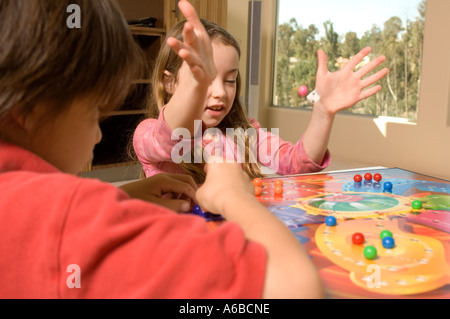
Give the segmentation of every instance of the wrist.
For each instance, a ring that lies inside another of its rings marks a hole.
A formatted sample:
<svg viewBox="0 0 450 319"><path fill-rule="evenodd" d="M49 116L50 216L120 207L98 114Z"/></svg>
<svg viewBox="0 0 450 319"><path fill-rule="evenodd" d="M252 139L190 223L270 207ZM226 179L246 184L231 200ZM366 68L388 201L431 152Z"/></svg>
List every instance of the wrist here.
<svg viewBox="0 0 450 319"><path fill-rule="evenodd" d="M307 100L313 105L317 103L321 98L320 94L318 93L316 89L315 89L307 96Z"/></svg>
<svg viewBox="0 0 450 319"><path fill-rule="evenodd" d="M322 99L319 101L314 105L313 112L314 113L320 116L322 119L323 120L333 121L335 117L336 113L334 113L330 112L328 107L325 105L325 101Z"/></svg>
<svg viewBox="0 0 450 319"><path fill-rule="evenodd" d="M244 191L233 191L222 193L220 197L222 200L216 204L218 204L217 206L220 210L220 214L222 214L225 218L229 219L233 219L232 216L236 214L242 214L242 211L249 207L253 207L256 205L260 205L254 194L249 193Z"/></svg>

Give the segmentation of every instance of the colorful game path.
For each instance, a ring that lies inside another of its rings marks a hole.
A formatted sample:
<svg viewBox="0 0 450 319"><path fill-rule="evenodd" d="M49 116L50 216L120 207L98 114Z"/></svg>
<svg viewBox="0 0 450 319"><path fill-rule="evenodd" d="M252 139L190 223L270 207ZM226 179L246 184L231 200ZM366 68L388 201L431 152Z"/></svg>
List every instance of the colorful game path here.
<svg viewBox="0 0 450 319"><path fill-rule="evenodd" d="M327 297L332 298L435 298L450 299L450 182L399 169L382 169L375 171L358 171L313 175L304 175L267 179L263 179L256 195L260 201L264 205L286 224L304 245L318 269L325 286ZM363 177L356 182L355 175Z"/></svg>

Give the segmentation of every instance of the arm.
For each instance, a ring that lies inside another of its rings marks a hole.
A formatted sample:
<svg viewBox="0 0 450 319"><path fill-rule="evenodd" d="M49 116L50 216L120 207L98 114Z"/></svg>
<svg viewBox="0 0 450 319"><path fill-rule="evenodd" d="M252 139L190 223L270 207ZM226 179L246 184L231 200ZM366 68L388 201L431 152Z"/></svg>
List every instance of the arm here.
<svg viewBox="0 0 450 319"><path fill-rule="evenodd" d="M197 198L202 207L212 212L220 213L229 221L239 224L248 239L262 244L266 249L268 256L263 298L317 298L322 297L322 290L319 278L316 270L302 246L286 226L277 218L258 202L254 195L254 189L248 178L237 164L208 164L206 183L200 187L197 193Z"/></svg>
<svg viewBox="0 0 450 319"><path fill-rule="evenodd" d="M283 140L278 136L278 132L269 132L260 128L260 124L252 118L249 122L254 126L258 133L258 143L257 148L258 162L272 169L281 175L287 175L318 172L326 168L330 164L331 158L329 152L326 152L321 162L317 163L312 160L305 151L303 141L303 137L295 144Z"/></svg>
<svg viewBox="0 0 450 319"><path fill-rule="evenodd" d="M318 67L316 83L316 88L321 98L314 106L311 119L308 127L304 134L304 146L311 159L317 163L321 163L324 156L327 150L332 127L335 116L339 111L350 108L357 103L377 93L381 89L381 85L371 86L388 74L389 70L386 68L366 78L363 78L386 60L385 56L380 56L358 70L354 71L358 64L371 52L371 48L367 47L359 52L346 66L339 71L334 73L329 73L327 65L327 55L321 50L318 51Z"/></svg>
<svg viewBox="0 0 450 319"><path fill-rule="evenodd" d="M193 137L194 131L194 120L200 120L202 115L208 88L210 84L216 75L216 71L214 63L212 46L209 37L191 4L187 1L179 1L179 8L186 18L187 21L184 27L183 34L184 41L182 42L174 38L169 38L166 43L185 61L179 71L178 77L174 93L167 106L165 114L165 119L167 123L172 130L180 127L187 128Z"/></svg>
<svg viewBox="0 0 450 319"><path fill-rule="evenodd" d="M267 255L262 246L257 243L248 241L242 230L235 223L227 223L211 231L204 219L190 214L177 214L157 205L138 200L130 200L126 194L115 187L96 180L78 180L74 183L61 183L60 177L56 186L50 189L60 191L63 184L72 197L69 202L66 195L60 198L60 206L51 204L55 209L44 210L47 217L55 215L60 225L55 226L54 232L60 234L59 240L50 240L51 246L59 252L42 245L55 257L39 260L53 266L47 267L52 275L43 279L52 292L55 287L51 282L58 281L61 298L166 298L179 299L192 298L219 299L234 298L253 299L261 297L265 270L265 262ZM66 281L69 275L65 271L66 265L77 264L81 270L81 289L68 289ZM59 276L54 275L55 262L63 266L59 268ZM43 227L40 232L47 239L48 227ZM67 210L66 214L61 214L61 209ZM52 227L56 222L52 219L51 223Z"/></svg>

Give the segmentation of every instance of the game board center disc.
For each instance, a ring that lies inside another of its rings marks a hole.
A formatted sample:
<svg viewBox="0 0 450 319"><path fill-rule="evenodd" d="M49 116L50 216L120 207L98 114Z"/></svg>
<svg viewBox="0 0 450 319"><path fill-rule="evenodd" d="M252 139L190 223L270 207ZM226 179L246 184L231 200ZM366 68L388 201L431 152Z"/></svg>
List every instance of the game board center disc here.
<svg viewBox="0 0 450 319"><path fill-rule="evenodd" d="M342 194L340 195L336 195L327 197L326 200L329 201L338 203L339 202L356 202L363 201L364 199L364 197L356 195L348 194Z"/></svg>
<svg viewBox="0 0 450 319"><path fill-rule="evenodd" d="M395 214L406 213L410 211L410 207L408 207L409 199L396 195L390 194L368 193L358 193L346 192L341 194L325 194L317 195L303 199L295 206L304 210L313 215L334 215L338 218L360 218L386 214Z"/></svg>

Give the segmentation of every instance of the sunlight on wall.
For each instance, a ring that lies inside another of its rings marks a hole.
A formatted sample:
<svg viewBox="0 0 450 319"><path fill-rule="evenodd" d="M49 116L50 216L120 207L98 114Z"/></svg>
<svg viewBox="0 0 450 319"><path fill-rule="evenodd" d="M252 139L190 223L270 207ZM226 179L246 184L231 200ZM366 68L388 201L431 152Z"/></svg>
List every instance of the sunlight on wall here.
<svg viewBox="0 0 450 319"><path fill-rule="evenodd" d="M388 137L387 134L387 128L388 124L393 123L399 124L403 124L417 126L417 123L413 122L410 122L408 119L393 117L379 116L381 117L376 118L373 120L381 134L386 138Z"/></svg>

